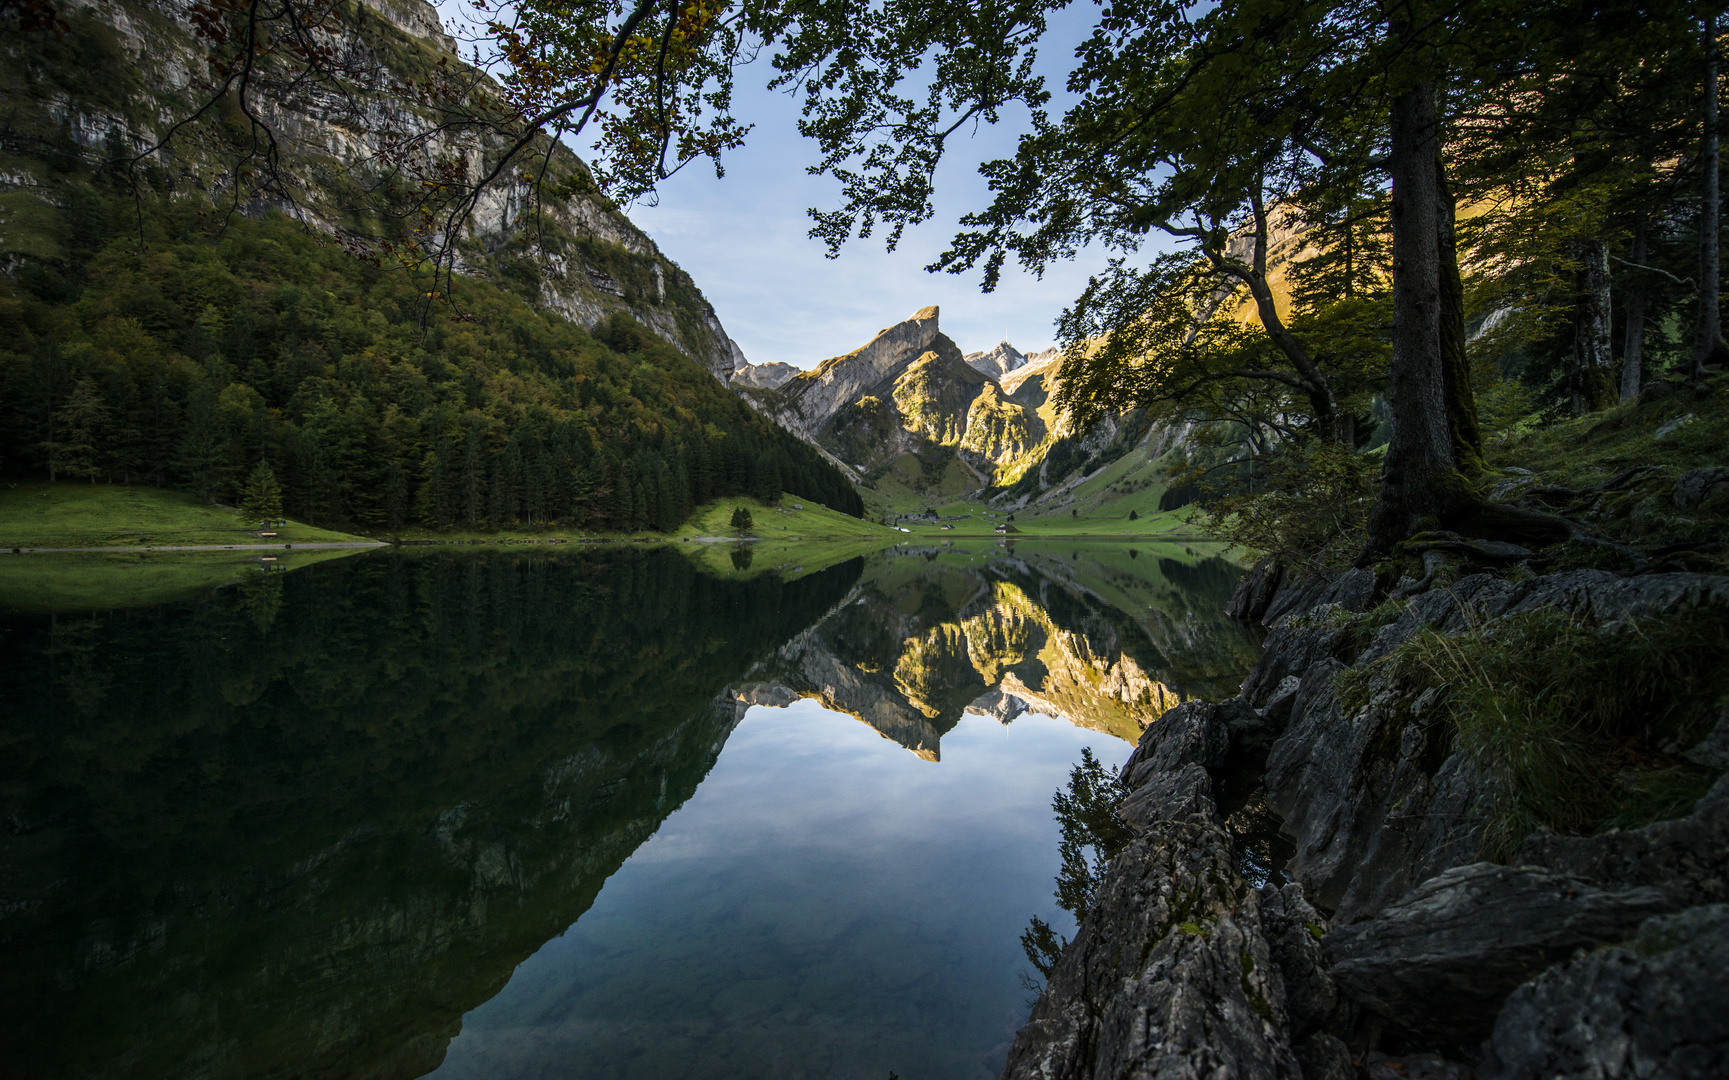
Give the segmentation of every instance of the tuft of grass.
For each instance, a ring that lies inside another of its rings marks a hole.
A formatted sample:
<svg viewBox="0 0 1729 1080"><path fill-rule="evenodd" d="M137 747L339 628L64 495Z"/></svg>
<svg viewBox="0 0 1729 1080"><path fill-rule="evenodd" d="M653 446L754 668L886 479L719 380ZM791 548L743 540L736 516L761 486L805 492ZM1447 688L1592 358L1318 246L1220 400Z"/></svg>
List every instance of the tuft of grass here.
<svg viewBox="0 0 1729 1080"><path fill-rule="evenodd" d="M1716 777L1663 750L1692 745L1706 733L1729 689L1729 666L1720 662L1729 641L1729 620L1714 612L1696 612L1592 628L1558 611L1517 614L1452 636L1424 630L1386 657L1388 682L1407 703L1433 687L1438 710L1452 729L1453 744L1482 770L1490 783L1481 805L1484 857L1500 860L1511 856L1531 831L1543 826L1565 834L1586 835L1614 827L1633 827L1685 814ZM1357 670L1339 683L1341 701L1359 708L1368 697L1369 673Z"/></svg>

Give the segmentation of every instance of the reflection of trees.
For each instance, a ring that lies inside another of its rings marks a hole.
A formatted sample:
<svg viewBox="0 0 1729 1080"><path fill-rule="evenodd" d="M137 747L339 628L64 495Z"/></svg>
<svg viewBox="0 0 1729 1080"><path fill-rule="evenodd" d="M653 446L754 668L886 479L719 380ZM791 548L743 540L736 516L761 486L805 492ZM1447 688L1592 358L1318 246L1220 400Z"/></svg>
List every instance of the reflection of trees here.
<svg viewBox="0 0 1729 1080"><path fill-rule="evenodd" d="M0 667L1 813L17 833L0 862L0 891L12 898L0 948L0 1056L32 1075L252 1075L276 1072L412 1077L437 1063L462 1014L498 990L515 964L585 911L604 880L698 785L735 721L731 704L711 699L731 678L839 601L859 574L856 563L784 585L776 578L727 582L699 574L676 552L634 552L561 556L386 554L325 564L261 585L279 606L261 626L257 590L219 590L194 603L76 618L13 620L4 629L16 662ZM100 708L65 708L68 699L95 695Z"/></svg>
<svg viewBox="0 0 1729 1080"><path fill-rule="evenodd" d="M260 634L267 633L281 609L283 573L267 567L263 572L242 580L239 586L239 605Z"/></svg>

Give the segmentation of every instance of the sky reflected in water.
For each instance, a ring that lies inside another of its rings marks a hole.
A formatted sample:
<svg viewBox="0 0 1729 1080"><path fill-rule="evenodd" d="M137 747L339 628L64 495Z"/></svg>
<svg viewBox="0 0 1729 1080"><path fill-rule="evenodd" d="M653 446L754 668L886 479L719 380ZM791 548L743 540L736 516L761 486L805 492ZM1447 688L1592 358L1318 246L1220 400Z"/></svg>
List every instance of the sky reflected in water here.
<svg viewBox="0 0 1729 1080"><path fill-rule="evenodd" d="M1049 801L1085 745L1111 763L1127 757L1127 743L1048 717L1026 714L1009 725L971 714L943 737L943 761L926 762L855 720L802 699L786 708L751 707L700 789L614 874L584 918L521 965L501 994L466 1016L438 1077L840 1077L994 1077L1029 1006L1018 934L1035 913L1067 932L1072 925L1051 899L1059 839Z"/></svg>

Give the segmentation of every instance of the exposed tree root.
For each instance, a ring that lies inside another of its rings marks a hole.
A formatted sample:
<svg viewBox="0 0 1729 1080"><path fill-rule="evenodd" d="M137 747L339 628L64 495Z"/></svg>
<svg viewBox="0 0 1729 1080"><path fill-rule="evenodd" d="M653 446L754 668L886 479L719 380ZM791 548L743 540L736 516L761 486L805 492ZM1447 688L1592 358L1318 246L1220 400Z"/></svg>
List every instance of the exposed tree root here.
<svg viewBox="0 0 1729 1080"><path fill-rule="evenodd" d="M1650 472L1657 471L1659 467L1647 465L1630 469L1603 483L1585 488L1575 489L1559 486L1550 486L1532 489L1526 492L1524 497L1550 501L1571 502L1582 498L1615 490L1626 485Z"/></svg>

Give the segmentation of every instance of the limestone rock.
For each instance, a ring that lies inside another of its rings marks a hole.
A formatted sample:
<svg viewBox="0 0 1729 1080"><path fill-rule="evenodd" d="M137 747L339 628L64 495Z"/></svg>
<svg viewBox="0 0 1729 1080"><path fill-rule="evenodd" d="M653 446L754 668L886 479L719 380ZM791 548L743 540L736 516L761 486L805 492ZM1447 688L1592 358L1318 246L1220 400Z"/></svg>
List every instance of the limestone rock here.
<svg viewBox="0 0 1729 1080"><path fill-rule="evenodd" d="M1285 988L1260 924L1259 895L1236 873L1230 838L1220 825L1195 819L1157 823L1115 858L1091 910L1053 970L1050 981L1016 1039L1002 1075L1005 1080L1071 1078L1231 1077L1237 1080L1297 1080L1300 1068L1285 1032Z"/></svg>
<svg viewBox="0 0 1729 1080"><path fill-rule="evenodd" d="M1136 788L1156 774L1173 771L1192 763L1210 772L1222 766L1230 749L1230 733L1226 720L1233 712L1225 705L1203 702L1189 702L1170 710L1147 727L1121 771L1122 778L1129 787Z"/></svg>
<svg viewBox="0 0 1729 1080"><path fill-rule="evenodd" d="M1640 404L1645 404L1673 396L1675 392L1675 386L1667 380L1651 380L1641 387L1638 398Z"/></svg>
<svg viewBox="0 0 1729 1080"><path fill-rule="evenodd" d="M886 381L890 381L933 345L939 334L939 309L935 305L916 312L906 320L879 332L869 343L846 354L828 359L783 384L780 388L788 403L780 418L788 428L814 440L817 429L844 405L868 394Z"/></svg>
<svg viewBox="0 0 1729 1080"><path fill-rule="evenodd" d="M1338 987L1412 1037L1469 1043L1487 1036L1506 996L1517 986L1578 949L1624 940L1646 919L1673 907L1661 891L1647 887L1605 891L1579 879L1536 868L1477 863L1452 869L1429 880L1367 922L1333 929L1323 943Z"/></svg>
<svg viewBox="0 0 1729 1080"><path fill-rule="evenodd" d="M1357 568L1335 575L1317 575L1306 578L1287 577L1267 605L1262 617L1263 624L1270 627L1334 603L1351 612L1365 612L1376 600L1376 579L1373 571L1366 568Z"/></svg>
<svg viewBox="0 0 1729 1080"><path fill-rule="evenodd" d="M1295 1046L1295 1052L1301 1068L1303 1080L1359 1080L1358 1070L1349 1049L1341 1039L1329 1032L1319 1032Z"/></svg>
<svg viewBox="0 0 1729 1080"><path fill-rule="evenodd" d="M775 389L800 373L800 369L781 362L769 362L762 364L745 364L734 369L730 382L735 386L746 386L759 389Z"/></svg>
<svg viewBox="0 0 1729 1080"><path fill-rule="evenodd" d="M964 362L982 373L998 379L1012 371L1027 365L1029 359L1006 340L1001 342L988 351L968 353L964 357Z"/></svg>
<svg viewBox="0 0 1729 1080"><path fill-rule="evenodd" d="M1211 797L1212 783L1207 771L1199 764L1189 763L1173 771L1156 773L1149 777L1122 802L1118 809L1118 816L1135 832L1144 832L1158 822L1182 820L1197 815L1209 818L1217 813Z"/></svg>
<svg viewBox="0 0 1729 1080"><path fill-rule="evenodd" d="M280 82L283 72L255 71L252 104L257 121L267 127L285 191L241 200L242 213L280 212L340 243L365 244L380 238L355 227L369 215L353 206L353 191L385 187L384 165L406 151L410 170L390 177L389 184L417 187L416 170L458 167L457 185L478 181L505 145L505 136L484 125L453 123L421 96L433 71L442 70L482 98L503 94L491 76L463 64L435 6L420 0L383 0L342 16L366 34L332 33L328 23L313 33L344 77L341 92L310 79ZM725 381L744 358L692 281L669 293L666 277L683 273L610 200L596 192L541 200L528 182L512 171L478 192L451 265L460 274L486 275L480 252L501 253L527 239L521 224L539 211L576 244L553 238L534 256L538 307L590 328L615 313L624 313ZM172 0L82 0L72 8L106 27L118 54L107 62L151 94L128 108L116 106L113 90L54 78L59 89L10 106L44 112L32 122L67 131L73 153L95 167L112 155L106 139L119 137L128 154L143 153L162 139L190 100L203 100L210 52L199 36L196 5ZM232 164L209 152L206 135L177 139L167 151L176 192L202 191L224 203ZM587 167L560 144L546 161L548 189L582 177ZM27 167L4 180L9 193L57 201L56 180L30 174ZM632 268L639 283L628 288L599 266L589 265L589 244L608 248L600 262Z"/></svg>
<svg viewBox="0 0 1729 1080"><path fill-rule="evenodd" d="M1645 886L1661 889L1677 906L1729 902L1729 776L1721 777L1685 818L1659 822L1635 830L1615 830L1592 837L1561 837L1543 830L1527 839L1519 854L1520 861L1618 888Z"/></svg>
<svg viewBox="0 0 1729 1080"><path fill-rule="evenodd" d="M1291 882L1281 887L1265 885L1260 892L1264 930L1284 980L1292 1036L1298 1038L1333 1027L1343 1027L1348 1010L1327 967L1322 945L1329 921L1308 902L1300 885Z"/></svg>
<svg viewBox="0 0 1729 1080"><path fill-rule="evenodd" d="M1589 953L1548 971L1511 994L1496 1021L1480 1073L1482 1080L1699 1080L1729 1076L1729 905L1703 906L1648 921L1627 945Z"/></svg>
<svg viewBox="0 0 1729 1080"><path fill-rule="evenodd" d="M1696 764L1706 768L1722 770L1729 769L1729 706L1720 710L1719 719L1709 734L1696 745L1684 751L1683 757Z"/></svg>
<svg viewBox="0 0 1729 1080"><path fill-rule="evenodd" d="M1226 614L1233 618L1248 622L1260 622L1281 584L1285 570L1283 564L1275 557L1268 557L1257 563L1250 573L1238 586L1226 608Z"/></svg>
<svg viewBox="0 0 1729 1080"><path fill-rule="evenodd" d="M1693 413L1689 413L1668 421L1658 427L1653 434L1653 440L1661 440L1686 426L1697 422L1697 416Z"/></svg>
<svg viewBox="0 0 1729 1080"><path fill-rule="evenodd" d="M1269 752L1265 784L1270 806L1284 820L1284 830L1297 844L1285 872L1303 885L1313 901L1345 922L1374 912L1426 878L1476 857L1477 834L1472 813L1483 782L1466 760L1446 752L1446 733L1438 723L1397 717L1385 708L1372 706L1349 715L1337 699L1332 682L1341 665L1326 659L1309 668L1297 693L1289 724Z"/></svg>

